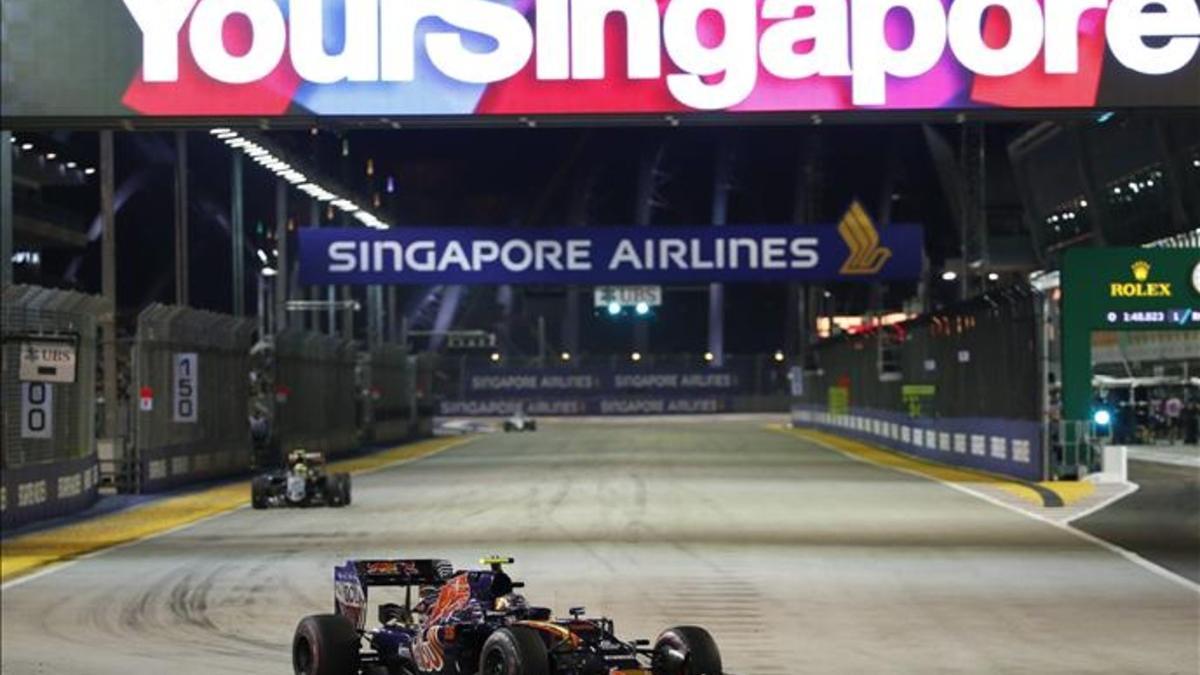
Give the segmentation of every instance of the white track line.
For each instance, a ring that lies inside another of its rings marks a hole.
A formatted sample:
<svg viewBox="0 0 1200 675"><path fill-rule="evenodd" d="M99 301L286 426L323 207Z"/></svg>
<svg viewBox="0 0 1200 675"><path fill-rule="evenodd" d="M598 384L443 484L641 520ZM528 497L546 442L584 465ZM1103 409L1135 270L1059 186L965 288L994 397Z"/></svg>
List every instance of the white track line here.
<svg viewBox="0 0 1200 675"><path fill-rule="evenodd" d="M218 518L223 517L244 509L249 508L250 504L246 503L163 531L92 551L69 559L51 563L36 571L0 584L0 592L13 588L50 574L70 567L81 562L121 549L180 532ZM413 458L404 459L356 472L354 475L363 475L373 473L397 466L417 461L445 451L469 443L473 438L449 445L431 454Z"/></svg>
<svg viewBox="0 0 1200 675"><path fill-rule="evenodd" d="M1001 500L963 485L946 481L917 471L881 464L845 451L816 439L801 437L803 440L862 463L919 477L939 483L951 489L976 497L992 504L1049 525L1069 533L1083 540L1101 547L1124 558L1161 578L1174 582L1200 595L1200 585L1133 552L1066 524L1008 504Z"/></svg>
<svg viewBox="0 0 1200 675"><path fill-rule="evenodd" d="M1090 507L1072 515L1061 522L1068 524L1088 516L1102 509L1107 507L1137 491L1141 487L1137 484L1132 482L1126 482L1122 491L1109 497Z"/></svg>

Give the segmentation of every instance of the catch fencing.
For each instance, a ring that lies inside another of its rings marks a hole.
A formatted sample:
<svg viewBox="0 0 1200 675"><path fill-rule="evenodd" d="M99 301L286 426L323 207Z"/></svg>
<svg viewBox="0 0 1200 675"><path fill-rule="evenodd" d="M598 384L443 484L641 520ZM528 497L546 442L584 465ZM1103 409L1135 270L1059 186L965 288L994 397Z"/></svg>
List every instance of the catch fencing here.
<svg viewBox="0 0 1200 675"><path fill-rule="evenodd" d="M828 340L814 346L793 406L794 425L823 427L860 436L910 454L1034 480L1041 479L1047 471L1042 417L1046 350L1042 341L1041 296L1030 289L1019 288L986 295L976 300L901 324Z"/></svg>
<svg viewBox="0 0 1200 675"><path fill-rule="evenodd" d="M0 523L6 528L81 510L92 504L98 495L95 433L97 324L105 305L100 297L30 286L11 286L4 288L0 316L3 338L3 364L0 391L2 418L0 457Z"/></svg>
<svg viewBox="0 0 1200 675"><path fill-rule="evenodd" d="M187 308L155 304L140 312L132 354L136 400L134 456L139 482L134 491L148 492L246 471L251 465L252 454L248 420L248 394L249 350L255 329L254 321Z"/></svg>
<svg viewBox="0 0 1200 675"><path fill-rule="evenodd" d="M352 449L359 444L359 421L361 417L361 392L356 385L357 350L353 342L321 334L288 329L275 337L275 438L281 451L299 448L335 455Z"/></svg>
<svg viewBox="0 0 1200 675"><path fill-rule="evenodd" d="M414 435L417 416L416 401L416 361L409 355L408 350L398 345L381 345L365 354L361 364L363 384L367 394L364 398L365 416L365 429L369 430L364 436L364 441L381 443L401 440Z"/></svg>

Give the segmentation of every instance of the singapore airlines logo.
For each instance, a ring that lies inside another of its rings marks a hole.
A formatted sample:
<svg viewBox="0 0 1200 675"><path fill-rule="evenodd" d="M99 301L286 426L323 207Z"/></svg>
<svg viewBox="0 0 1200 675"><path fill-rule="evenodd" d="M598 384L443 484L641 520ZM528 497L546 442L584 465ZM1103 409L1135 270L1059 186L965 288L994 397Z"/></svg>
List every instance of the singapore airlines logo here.
<svg viewBox="0 0 1200 675"><path fill-rule="evenodd" d="M837 228L850 250L850 255L839 272L844 275L873 275L878 273L893 256L893 251L880 245L879 234L870 217L856 200L852 205Z"/></svg>

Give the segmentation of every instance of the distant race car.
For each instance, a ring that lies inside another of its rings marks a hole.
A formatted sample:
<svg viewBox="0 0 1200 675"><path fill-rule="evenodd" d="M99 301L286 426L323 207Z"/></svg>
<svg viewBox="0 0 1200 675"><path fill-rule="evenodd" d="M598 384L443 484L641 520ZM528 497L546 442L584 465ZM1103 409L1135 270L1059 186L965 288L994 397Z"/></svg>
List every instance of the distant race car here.
<svg viewBox="0 0 1200 675"><path fill-rule="evenodd" d="M651 647L649 640L624 641L614 635L614 623L606 618L586 619L584 608L572 608L568 618L552 618L550 609L531 606L516 591L525 585L514 582L502 568L513 559L490 558L483 561L490 569L478 571L457 571L445 560L352 560L334 569L334 614L306 616L296 628L293 644L293 666L298 675L723 675L721 657L712 636L701 627L682 626L665 630ZM404 604L378 604L379 628L365 629L369 588L375 586L404 587Z"/></svg>
<svg viewBox="0 0 1200 675"><path fill-rule="evenodd" d="M320 453L311 453L300 449L289 453L287 468L273 471L260 475L253 479L251 501L253 508L326 506L341 507L351 504L351 476L346 473L326 473L324 456Z"/></svg>
<svg viewBox="0 0 1200 675"><path fill-rule="evenodd" d="M504 421L504 432L533 432L537 431L537 422L535 419L528 417L522 412L518 412Z"/></svg>

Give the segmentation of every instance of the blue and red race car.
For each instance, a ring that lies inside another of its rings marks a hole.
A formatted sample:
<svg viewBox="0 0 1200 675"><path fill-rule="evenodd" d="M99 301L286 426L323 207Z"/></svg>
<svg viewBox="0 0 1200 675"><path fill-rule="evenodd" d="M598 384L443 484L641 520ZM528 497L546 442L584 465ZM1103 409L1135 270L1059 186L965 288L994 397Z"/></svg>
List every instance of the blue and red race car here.
<svg viewBox="0 0 1200 675"><path fill-rule="evenodd" d="M613 622L606 618L586 618L584 608L571 608L569 618L554 618L549 608L530 606L518 591L524 584L513 581L503 568L512 558L485 558L486 570L457 571L445 560L354 560L334 569L335 614L307 616L298 624L293 641L293 665L298 675L723 675L721 657L712 636L701 627L681 626L665 630L652 645L648 640L625 641L615 636ZM369 588L381 586L404 588L404 604L386 603L378 605L379 627L365 629Z"/></svg>

